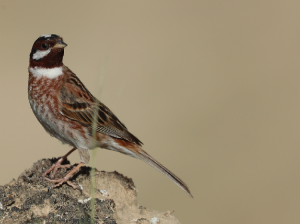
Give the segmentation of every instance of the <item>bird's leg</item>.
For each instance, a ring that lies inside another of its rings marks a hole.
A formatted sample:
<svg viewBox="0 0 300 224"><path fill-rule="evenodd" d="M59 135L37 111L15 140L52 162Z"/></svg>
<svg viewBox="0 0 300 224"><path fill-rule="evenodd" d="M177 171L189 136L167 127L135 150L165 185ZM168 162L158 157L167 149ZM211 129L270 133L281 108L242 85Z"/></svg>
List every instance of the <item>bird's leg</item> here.
<svg viewBox="0 0 300 224"><path fill-rule="evenodd" d="M58 179L53 180L53 178L58 168L66 167L69 168L73 165L61 165L61 164L72 152L76 150L76 148L74 148L71 150L65 155L61 158L54 164L43 174L42 175L43 178L48 181L54 183L58 183L52 186L52 189L61 185L65 182L71 186L75 189L79 189L82 190L80 188L68 180L74 175L74 173L78 171L81 166L85 164L82 162L80 163L68 173L65 177ZM50 176L52 179L47 178L44 176L51 172L51 174Z"/></svg>
<svg viewBox="0 0 300 224"><path fill-rule="evenodd" d="M42 177L45 177L48 173L52 171L51 175L49 176L53 179L56 172L58 168L62 168L64 167L69 168L73 166L71 165L61 165L61 164L72 152L76 150L76 148L74 148L71 150L65 155L61 158L54 164L45 172L42 175Z"/></svg>
<svg viewBox="0 0 300 224"><path fill-rule="evenodd" d="M79 186L77 186L68 180L74 175L74 173L78 171L80 167L84 165L83 161L82 163L81 161L77 166L70 171L65 177L58 179L52 180L48 178L44 177L44 179L48 181L54 183L58 183L54 185L50 188L55 188L61 185L65 182L71 186L75 189L77 189L81 190Z"/></svg>

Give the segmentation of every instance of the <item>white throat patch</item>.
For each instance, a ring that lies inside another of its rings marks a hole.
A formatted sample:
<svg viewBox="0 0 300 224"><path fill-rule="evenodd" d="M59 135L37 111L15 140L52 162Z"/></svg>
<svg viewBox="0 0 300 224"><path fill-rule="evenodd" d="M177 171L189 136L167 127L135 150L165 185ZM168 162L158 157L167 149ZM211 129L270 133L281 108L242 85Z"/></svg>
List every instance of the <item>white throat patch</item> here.
<svg viewBox="0 0 300 224"><path fill-rule="evenodd" d="M49 50L43 51L38 50L34 53L32 58L35 60L38 60L49 54L51 50L51 48L47 49Z"/></svg>
<svg viewBox="0 0 300 224"><path fill-rule="evenodd" d="M29 69L33 76L38 78L42 77L46 77L52 79L53 79L63 74L62 69L62 67L48 68L50 69L38 67L37 66L33 68L31 68Z"/></svg>

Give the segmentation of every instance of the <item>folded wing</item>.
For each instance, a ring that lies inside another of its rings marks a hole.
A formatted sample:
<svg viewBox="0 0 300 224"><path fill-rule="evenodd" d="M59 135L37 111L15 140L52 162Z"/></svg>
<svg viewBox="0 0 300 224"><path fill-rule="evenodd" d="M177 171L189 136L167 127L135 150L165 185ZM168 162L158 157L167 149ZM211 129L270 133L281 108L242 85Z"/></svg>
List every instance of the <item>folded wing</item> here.
<svg viewBox="0 0 300 224"><path fill-rule="evenodd" d="M142 142L128 131L125 125L112 113L110 109L103 104L90 93L76 75L68 69L68 75L64 84L60 90L59 96L61 105L60 112L65 116L72 120L76 121L87 127L91 129L91 134L93 129L100 133L108 135L112 137L124 140L138 145L142 145Z"/></svg>

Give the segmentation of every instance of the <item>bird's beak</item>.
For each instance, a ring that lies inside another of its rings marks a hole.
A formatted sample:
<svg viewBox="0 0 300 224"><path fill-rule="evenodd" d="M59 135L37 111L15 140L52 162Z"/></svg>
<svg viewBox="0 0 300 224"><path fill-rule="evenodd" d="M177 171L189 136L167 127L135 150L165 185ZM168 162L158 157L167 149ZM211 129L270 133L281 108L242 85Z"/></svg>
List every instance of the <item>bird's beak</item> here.
<svg viewBox="0 0 300 224"><path fill-rule="evenodd" d="M64 48L68 45L61 40L57 40L59 41L52 47L55 48Z"/></svg>

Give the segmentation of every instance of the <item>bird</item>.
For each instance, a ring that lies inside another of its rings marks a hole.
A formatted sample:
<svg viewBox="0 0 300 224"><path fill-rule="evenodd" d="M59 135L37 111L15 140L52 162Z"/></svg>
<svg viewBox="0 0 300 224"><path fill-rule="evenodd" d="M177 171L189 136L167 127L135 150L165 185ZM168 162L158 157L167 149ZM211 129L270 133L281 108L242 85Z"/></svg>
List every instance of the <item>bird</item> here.
<svg viewBox="0 0 300 224"><path fill-rule="evenodd" d="M29 72L28 87L28 97L31 108L36 118L48 133L62 142L71 146L72 148L67 154L62 157L47 170L43 173L41 177L53 184L52 188L58 187L65 183L76 189L81 189L69 180L83 165L88 164L90 159L89 150L93 149L97 147L114 151L142 160L169 178L190 196L193 197L187 185L178 177L142 149L142 143L138 138L128 131L126 127L116 116L113 112L95 97L90 92L75 74L68 67L63 64L64 50L67 45L61 36L54 34L46 34L38 37L31 48L28 71ZM80 158L80 162L77 166L65 165L61 163L77 148ZM56 171L63 167L74 167L63 178L54 178Z"/></svg>

